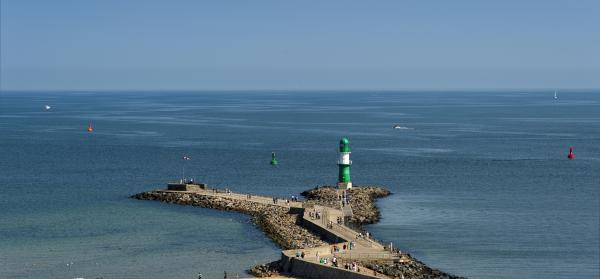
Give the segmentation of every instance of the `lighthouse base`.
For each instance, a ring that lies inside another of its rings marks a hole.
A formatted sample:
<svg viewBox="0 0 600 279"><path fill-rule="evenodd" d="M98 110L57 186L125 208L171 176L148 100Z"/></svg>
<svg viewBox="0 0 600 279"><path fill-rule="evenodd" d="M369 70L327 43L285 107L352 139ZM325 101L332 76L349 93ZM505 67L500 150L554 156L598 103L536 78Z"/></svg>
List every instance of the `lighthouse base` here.
<svg viewBox="0 0 600 279"><path fill-rule="evenodd" d="M351 189L352 187L352 182L338 182L337 185L338 189Z"/></svg>

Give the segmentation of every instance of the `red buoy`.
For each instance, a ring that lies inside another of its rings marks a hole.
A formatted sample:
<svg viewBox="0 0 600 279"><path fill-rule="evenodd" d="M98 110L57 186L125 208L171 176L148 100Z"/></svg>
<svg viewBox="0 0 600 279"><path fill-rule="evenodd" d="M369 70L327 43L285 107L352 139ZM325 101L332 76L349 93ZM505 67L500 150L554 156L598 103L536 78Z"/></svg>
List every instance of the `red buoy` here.
<svg viewBox="0 0 600 279"><path fill-rule="evenodd" d="M573 153L573 149L571 146L570 149L569 153L567 157L568 159L573 160L575 158L575 154Z"/></svg>
<svg viewBox="0 0 600 279"><path fill-rule="evenodd" d="M87 131L90 133L93 132L93 128L91 123L91 121L88 125Z"/></svg>

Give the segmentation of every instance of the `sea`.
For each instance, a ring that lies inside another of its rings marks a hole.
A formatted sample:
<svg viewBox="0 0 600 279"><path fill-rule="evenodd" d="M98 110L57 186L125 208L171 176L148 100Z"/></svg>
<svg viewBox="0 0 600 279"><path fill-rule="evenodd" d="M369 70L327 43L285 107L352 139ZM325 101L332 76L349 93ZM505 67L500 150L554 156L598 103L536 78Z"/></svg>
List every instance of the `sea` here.
<svg viewBox="0 0 600 279"><path fill-rule="evenodd" d="M214 186L241 192L288 197L319 185L335 185L337 178L338 141L345 135L350 139L352 165L351 176L354 185L382 185L394 193L378 202L383 217L379 223L364 227L380 240L409 253L435 269L470 278L600 278L600 90L560 90L556 101L553 90L489 90L437 91L237 91L168 92L140 91L0 92L0 278L146 278L210 278L223 278L224 274L245 276L250 266L279 259L280 249L243 214L130 199L134 193L162 188L184 176ZM280 165L270 166L271 151L276 153ZM577 158L566 159L571 146Z"/></svg>

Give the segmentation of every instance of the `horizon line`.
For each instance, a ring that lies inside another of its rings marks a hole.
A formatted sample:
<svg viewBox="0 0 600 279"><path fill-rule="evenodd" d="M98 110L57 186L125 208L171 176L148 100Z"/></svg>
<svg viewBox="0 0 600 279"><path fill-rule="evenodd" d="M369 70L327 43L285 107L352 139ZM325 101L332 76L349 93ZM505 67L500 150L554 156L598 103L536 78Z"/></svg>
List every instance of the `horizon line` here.
<svg viewBox="0 0 600 279"><path fill-rule="evenodd" d="M441 92L446 91L448 92L463 91L471 92L476 91L521 91L525 90L534 91L600 91L600 87L596 88L576 87L568 87L562 88L548 87L544 88L540 87L527 87L523 88L413 88L385 89L378 89L374 88L370 89L288 89L0 89L0 93L5 92L24 92L39 93L43 92L52 93L80 93L84 92L89 93L105 93L128 92L179 92L199 93L216 92L337 92L341 91L350 92L355 92L376 91L370 93L381 92L406 92L410 91L415 92Z"/></svg>

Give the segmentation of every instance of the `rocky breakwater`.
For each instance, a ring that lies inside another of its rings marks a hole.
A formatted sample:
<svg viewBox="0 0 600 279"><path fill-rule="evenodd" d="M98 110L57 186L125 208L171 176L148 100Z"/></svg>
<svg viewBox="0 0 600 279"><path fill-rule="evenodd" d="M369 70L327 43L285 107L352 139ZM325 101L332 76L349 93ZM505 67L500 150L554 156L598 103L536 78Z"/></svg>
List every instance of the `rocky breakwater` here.
<svg viewBox="0 0 600 279"><path fill-rule="evenodd" d="M423 263L411 257L409 254L403 253L402 256L403 262L395 263L360 260L360 264L379 273L384 274L392 278L405 278L407 279L414 278L449 279L466 279L466 278L449 274L436 269L432 269Z"/></svg>
<svg viewBox="0 0 600 279"><path fill-rule="evenodd" d="M278 261L274 261L266 264L263 264L257 265L249 269L249 274L250 273L260 278L278 276L281 271L281 267L279 259Z"/></svg>
<svg viewBox="0 0 600 279"><path fill-rule="evenodd" d="M272 239L283 249L297 249L318 247L326 244L319 237L299 225L300 215L290 213L288 208L256 202L248 200L243 200L217 196L204 195L200 193L170 192L160 191L150 191L136 194L131 197L141 200L155 200L163 202L229 211L234 211L250 215L255 223Z"/></svg>
<svg viewBox="0 0 600 279"><path fill-rule="evenodd" d="M393 278L408 278L451 279L458 279L463 278L446 273L436 269L432 269L422 262L414 258L410 254L396 250L392 253L396 253L400 256L401 260L396 262L369 260L358 260L361 265ZM362 225L367 224L373 224L379 221L381 215L379 210L376 205L376 200L391 194L389 190L378 186L356 186L347 191L348 195L348 201L352 208L353 214L351 222L358 226L359 230L362 230ZM337 188L333 186L319 186L303 192L302 195L306 197L308 203L313 203L331 207L340 207L340 195Z"/></svg>

